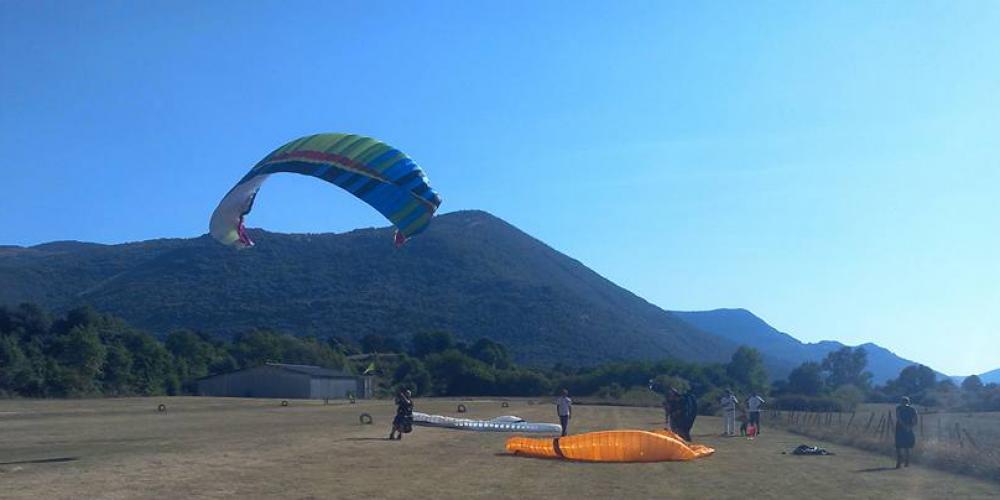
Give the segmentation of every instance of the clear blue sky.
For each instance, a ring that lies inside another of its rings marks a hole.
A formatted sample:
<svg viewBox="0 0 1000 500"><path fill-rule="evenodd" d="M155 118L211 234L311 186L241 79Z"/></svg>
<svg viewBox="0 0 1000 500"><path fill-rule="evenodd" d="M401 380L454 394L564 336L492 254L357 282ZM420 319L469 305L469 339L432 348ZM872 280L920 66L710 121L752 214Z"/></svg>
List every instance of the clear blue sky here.
<svg viewBox="0 0 1000 500"><path fill-rule="evenodd" d="M799 339L876 343L953 375L1000 368L1000 3L991 1L895 2L234 2L18 1L0 1L0 244L29 245L62 238L110 243L162 237L191 237L206 232L210 213L223 194L256 160L287 140L314 132L346 131L379 137L407 152L423 166L445 200L442 211L481 208L507 220L661 307L688 310L744 306ZM259 198L249 225L285 232L327 232L386 224L373 210L328 185L292 175L272 179Z"/></svg>

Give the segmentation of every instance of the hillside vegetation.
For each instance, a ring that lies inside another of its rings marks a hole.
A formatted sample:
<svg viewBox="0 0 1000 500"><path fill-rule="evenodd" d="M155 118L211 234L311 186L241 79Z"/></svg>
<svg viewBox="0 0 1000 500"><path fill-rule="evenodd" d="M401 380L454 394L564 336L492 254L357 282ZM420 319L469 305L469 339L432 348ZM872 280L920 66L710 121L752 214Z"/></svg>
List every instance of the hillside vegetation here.
<svg viewBox="0 0 1000 500"><path fill-rule="evenodd" d="M111 246L62 242L24 249L0 249L0 304L36 303L60 312L85 304L115 315L157 335L184 328L227 337L259 327L306 336L359 339L370 333L403 339L420 331L449 331L469 343L483 337L508 345L515 360L538 365L562 361L588 365L612 360L676 358L700 362L725 362L738 346L719 337L701 332L484 211L453 212L436 218L429 230L400 249L393 248L390 229L363 229L344 234L290 235L253 231L257 247L240 253L207 238L159 240Z"/></svg>

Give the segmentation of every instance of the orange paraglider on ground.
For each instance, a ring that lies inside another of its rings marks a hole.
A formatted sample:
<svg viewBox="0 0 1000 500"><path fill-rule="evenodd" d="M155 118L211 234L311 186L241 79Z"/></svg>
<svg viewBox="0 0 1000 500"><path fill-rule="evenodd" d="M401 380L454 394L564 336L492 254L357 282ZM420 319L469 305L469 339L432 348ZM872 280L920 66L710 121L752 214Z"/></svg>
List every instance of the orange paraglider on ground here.
<svg viewBox="0 0 1000 500"><path fill-rule="evenodd" d="M613 430L587 433L551 439L543 439L515 437L507 439L506 448L509 453L540 458L563 458L569 460L600 462L640 462L685 461L703 457L714 453L714 449L703 445L689 444L672 432L665 430L648 431L634 430Z"/></svg>

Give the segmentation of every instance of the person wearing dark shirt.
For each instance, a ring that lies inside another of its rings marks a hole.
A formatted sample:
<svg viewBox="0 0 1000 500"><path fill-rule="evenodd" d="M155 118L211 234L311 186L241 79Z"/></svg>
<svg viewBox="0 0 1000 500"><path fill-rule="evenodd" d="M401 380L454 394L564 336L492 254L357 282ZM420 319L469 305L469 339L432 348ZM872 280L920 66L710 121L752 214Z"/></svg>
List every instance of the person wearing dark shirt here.
<svg viewBox="0 0 1000 500"><path fill-rule="evenodd" d="M897 454L897 459L896 468L905 467L909 467L910 451L915 446L915 438L914 427L916 426L918 418L917 411L911 405L909 397L903 397L901 404L896 407L895 447Z"/></svg>
<svg viewBox="0 0 1000 500"><path fill-rule="evenodd" d="M690 431L693 426L697 413L697 403L693 395L689 392L682 395L676 388L672 387L668 391L667 398L664 406L667 411L670 430L689 442L691 441Z"/></svg>
<svg viewBox="0 0 1000 500"><path fill-rule="evenodd" d="M397 411L392 424L392 428L389 436L389 440L401 440L403 433L408 433L412 427L413 409L412 394L410 390L406 389L400 391L395 400L397 407Z"/></svg>

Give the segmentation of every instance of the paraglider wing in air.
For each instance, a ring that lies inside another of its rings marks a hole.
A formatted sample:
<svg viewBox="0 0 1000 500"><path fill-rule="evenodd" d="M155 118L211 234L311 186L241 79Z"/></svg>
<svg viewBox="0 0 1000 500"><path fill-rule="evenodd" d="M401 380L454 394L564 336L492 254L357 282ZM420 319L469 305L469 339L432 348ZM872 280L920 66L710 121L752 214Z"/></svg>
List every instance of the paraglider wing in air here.
<svg viewBox="0 0 1000 500"><path fill-rule="evenodd" d="M400 246L410 237L424 231L441 202L440 196L432 189L424 172L404 153L375 139L351 134L317 134L294 140L274 151L254 166L225 196L213 213L210 224L210 234L221 243L239 248L254 246L244 227L245 219L252 209L254 200L262 185L270 175L278 173L293 173L310 176L335 184L375 208L396 227L395 244Z"/></svg>

